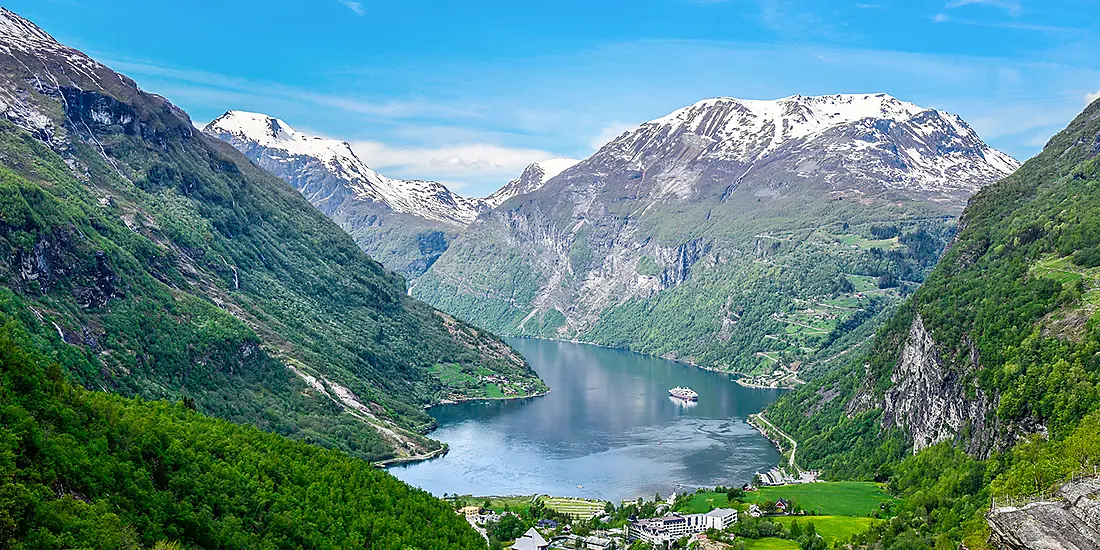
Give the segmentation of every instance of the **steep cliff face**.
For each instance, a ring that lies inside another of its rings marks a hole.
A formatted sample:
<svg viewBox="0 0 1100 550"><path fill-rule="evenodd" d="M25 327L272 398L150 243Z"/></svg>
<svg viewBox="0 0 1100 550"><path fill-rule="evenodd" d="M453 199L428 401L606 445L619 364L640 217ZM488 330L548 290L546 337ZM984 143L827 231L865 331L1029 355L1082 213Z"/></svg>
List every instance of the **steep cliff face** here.
<svg viewBox="0 0 1100 550"><path fill-rule="evenodd" d="M721 98L703 101L624 133L590 157L549 180L541 189L512 199L475 221L413 288L414 295L497 332L589 340L746 372L781 368L830 357L865 339L872 327L866 323L921 281L951 235L952 223L970 193L1010 173L1018 163L985 145L958 116L923 108L880 94L755 101Z"/></svg>
<svg viewBox="0 0 1100 550"><path fill-rule="evenodd" d="M881 402L884 426L904 429L911 435L914 453L943 441L950 441L965 431L970 439L964 443L972 453L981 454L988 448L991 434L987 424L993 408L988 397L977 383L972 371L960 371L944 363L933 337L926 328L919 314L913 321L894 370L890 376L891 385ZM976 350L972 349L971 365L979 365Z"/></svg>
<svg viewBox="0 0 1100 550"><path fill-rule="evenodd" d="M1010 506L997 508L986 516L991 530L990 543L999 550L1089 550L1100 548L1100 478L1087 478L1066 483L1057 491L1055 499L1030 503L1019 507Z"/></svg>

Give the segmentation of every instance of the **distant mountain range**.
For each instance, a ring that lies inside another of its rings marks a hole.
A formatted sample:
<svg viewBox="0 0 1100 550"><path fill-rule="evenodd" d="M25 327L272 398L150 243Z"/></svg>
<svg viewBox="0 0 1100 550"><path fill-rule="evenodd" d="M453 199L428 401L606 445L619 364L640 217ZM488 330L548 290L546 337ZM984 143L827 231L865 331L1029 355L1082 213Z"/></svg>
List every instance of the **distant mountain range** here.
<svg viewBox="0 0 1100 550"><path fill-rule="evenodd" d="M445 310L500 333L578 339L671 357L754 375L778 370L785 379L796 380L798 366L835 356L869 336L876 317L919 284L950 238L956 218L970 194L1016 170L1018 161L986 145L960 117L877 94L785 98L773 101L710 98L625 132L591 156L541 185L480 215L414 285L413 294Z"/></svg>
<svg viewBox="0 0 1100 550"><path fill-rule="evenodd" d="M347 142L306 135L295 130L282 120L262 114L239 111L229 111L206 126L203 131L231 144L258 165L290 183L317 208L344 228L366 252L392 269L413 278L424 272L446 248L453 238L482 213L519 194L537 190L549 179L577 161L556 159L530 165L521 176L486 198L468 198L455 194L439 182L389 178L371 169L355 153Z"/></svg>

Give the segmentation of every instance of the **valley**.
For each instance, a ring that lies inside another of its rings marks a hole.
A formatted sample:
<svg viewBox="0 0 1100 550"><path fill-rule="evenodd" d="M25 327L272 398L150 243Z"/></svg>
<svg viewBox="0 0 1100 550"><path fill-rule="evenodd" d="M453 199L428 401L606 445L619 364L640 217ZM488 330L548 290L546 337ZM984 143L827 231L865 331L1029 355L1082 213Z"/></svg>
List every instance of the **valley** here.
<svg viewBox="0 0 1100 550"><path fill-rule="evenodd" d="M0 549L174 550L258 548L712 550L1094 550L1100 541L1100 197L1100 95L1084 57L1093 32L1074 10L1074 29L1044 22L1053 8L1026 2L949 2L944 6L830 5L709 2L644 3L628 11L568 3L535 13L527 4L462 6L362 2L177 4L10 1L65 39L0 6ZM963 113L926 107L886 93L799 93L883 89Z"/></svg>

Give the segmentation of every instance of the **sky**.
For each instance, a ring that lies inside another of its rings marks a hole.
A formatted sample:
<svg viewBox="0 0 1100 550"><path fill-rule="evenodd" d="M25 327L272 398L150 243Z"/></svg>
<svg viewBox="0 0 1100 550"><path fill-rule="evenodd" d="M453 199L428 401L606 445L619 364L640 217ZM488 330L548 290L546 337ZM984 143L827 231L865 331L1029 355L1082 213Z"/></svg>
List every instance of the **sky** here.
<svg viewBox="0 0 1100 550"><path fill-rule="evenodd" d="M204 123L231 109L261 112L280 118L300 131L349 141L363 160L388 176L438 180L464 195L484 196L518 175L528 163L560 156L584 158L626 129L702 99L719 96L760 99L840 93L886 93L917 104L960 114L990 144L1021 160L1029 158L1100 93L1100 56L1095 55L1100 31L1100 0L644 0L466 1L421 0L0 0L0 4L35 22L60 41L85 52L187 110L196 123Z"/></svg>

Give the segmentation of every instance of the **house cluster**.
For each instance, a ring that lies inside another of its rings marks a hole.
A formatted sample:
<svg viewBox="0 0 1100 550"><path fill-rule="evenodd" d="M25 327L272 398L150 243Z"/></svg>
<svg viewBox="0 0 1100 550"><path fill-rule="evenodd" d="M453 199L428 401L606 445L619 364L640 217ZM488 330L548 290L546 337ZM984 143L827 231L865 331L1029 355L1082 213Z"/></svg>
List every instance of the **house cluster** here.
<svg viewBox="0 0 1100 550"><path fill-rule="evenodd" d="M793 503L785 499L781 498L775 503L775 510L782 514L786 514L792 511L793 507ZM757 504L751 504L747 511L748 515L752 517L760 517L766 514Z"/></svg>
<svg viewBox="0 0 1100 550"><path fill-rule="evenodd" d="M766 473L756 473L759 484L763 486L775 486L793 484L813 483L823 481L818 478L819 472L810 470L806 471L796 471L797 477L791 475L784 470L774 467Z"/></svg>
<svg viewBox="0 0 1100 550"><path fill-rule="evenodd" d="M738 521L737 510L719 508L704 514L690 514L684 515L672 513L663 517L637 520L629 524L629 535L653 545L664 544L684 537L701 533L709 529L724 530Z"/></svg>

